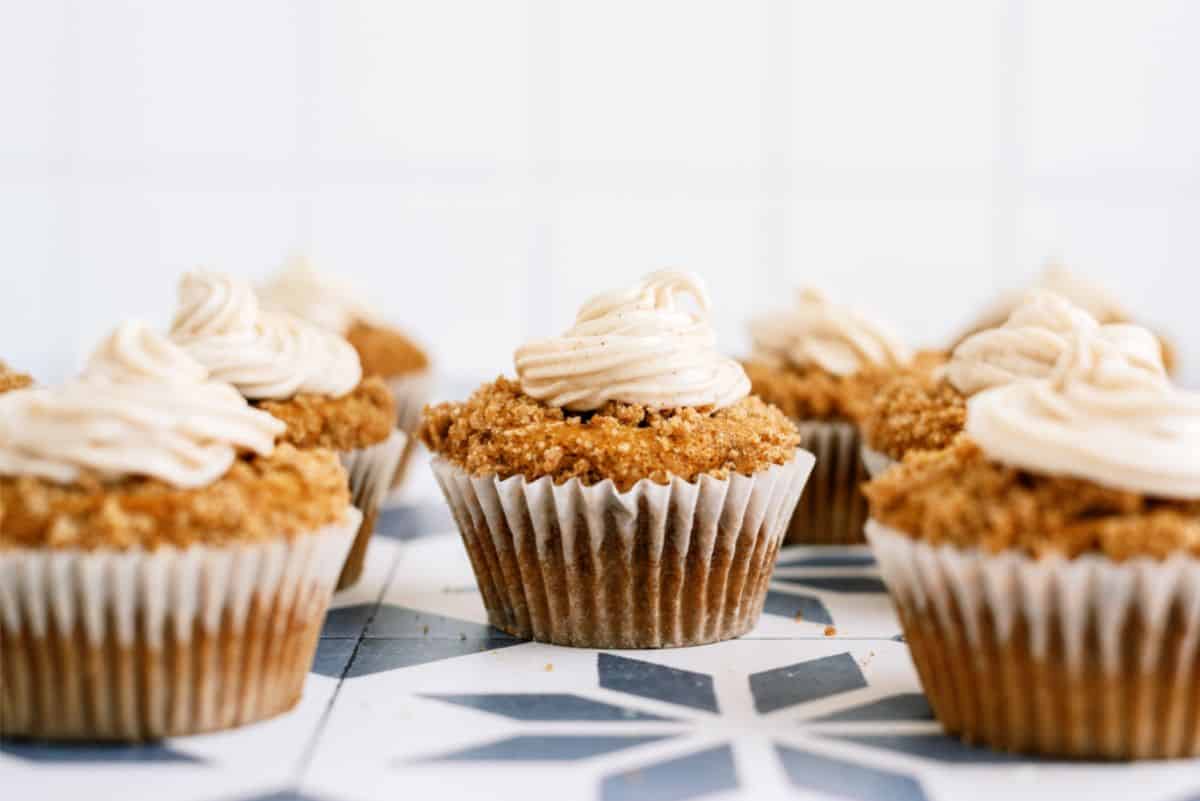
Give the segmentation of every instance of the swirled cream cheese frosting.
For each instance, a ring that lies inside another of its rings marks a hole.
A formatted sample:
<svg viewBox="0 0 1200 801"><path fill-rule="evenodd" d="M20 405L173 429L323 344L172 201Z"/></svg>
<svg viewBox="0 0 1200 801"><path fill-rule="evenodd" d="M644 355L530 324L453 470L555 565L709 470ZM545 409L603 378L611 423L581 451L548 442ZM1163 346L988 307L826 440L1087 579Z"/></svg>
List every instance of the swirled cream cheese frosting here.
<svg viewBox="0 0 1200 801"><path fill-rule="evenodd" d="M230 383L249 399L284 399L303 393L343 396L355 388L362 378L361 363L352 346L343 339L287 313L263 311L250 283L219 273L200 271L184 275L179 288L179 306L170 330L171 339L208 370L213 379Z"/></svg>
<svg viewBox="0 0 1200 801"><path fill-rule="evenodd" d="M837 376L850 376L868 367L898 367L907 364L913 358L910 349L897 337L855 310L830 303L821 292L811 288L798 291L795 305L790 309L766 315L750 322L754 359L770 366L816 367Z"/></svg>
<svg viewBox="0 0 1200 801"><path fill-rule="evenodd" d="M281 271L261 286L258 293L264 309L290 313L327 331L341 335L346 333L356 321L373 322L375 316L361 303L353 290L348 284L316 271L306 259L297 257L290 260Z"/></svg>
<svg viewBox="0 0 1200 801"><path fill-rule="evenodd" d="M64 484L75 482L86 472L109 482L135 476L152 477L183 489L207 486L227 472L240 449L268 455L286 426L268 413L252 408L230 384L209 380L206 371L178 348L138 323L124 324L96 350L84 375L63 385L0 395L0 475L33 476Z"/></svg>
<svg viewBox="0 0 1200 801"><path fill-rule="evenodd" d="M631 287L598 295L584 304L571 328L558 337L533 341L516 350L515 365L523 392L534 398L571 411L597 410L610 400L640 405L654 409L693 407L724 408L748 396L750 383L740 364L717 351L709 317L710 301L701 279L690 272L668 271L653 272ZM677 295L688 294L699 304L698 313L677 306Z"/></svg>
<svg viewBox="0 0 1200 801"><path fill-rule="evenodd" d="M1070 348L1048 379L1015 382L983 391L968 401L966 432L991 459L1033 472L1086 479L1108 487L1165 498L1200 499L1200 395L1179 390L1158 375L1130 363L1125 352L1106 338L1079 332L1071 338Z"/></svg>
<svg viewBox="0 0 1200 801"><path fill-rule="evenodd" d="M965 396L1017 380L1048 378L1079 336L1099 338L1112 346L1109 353L1127 360L1131 367L1146 372L1148 376L1165 380L1166 371L1162 361L1160 343L1148 330L1129 324L1100 325L1094 317L1065 298L1042 289L1031 293L1002 326L971 335L957 347L945 369L946 379Z"/></svg>
<svg viewBox="0 0 1200 801"><path fill-rule="evenodd" d="M1127 322L1130 316L1121 301L1108 289L1096 282L1076 274L1060 263L1050 262L1032 285L1024 290L1013 290L1004 293L975 320L968 330L978 331L997 327L1025 302L1031 293L1039 291L1048 291L1064 297L1102 323Z"/></svg>

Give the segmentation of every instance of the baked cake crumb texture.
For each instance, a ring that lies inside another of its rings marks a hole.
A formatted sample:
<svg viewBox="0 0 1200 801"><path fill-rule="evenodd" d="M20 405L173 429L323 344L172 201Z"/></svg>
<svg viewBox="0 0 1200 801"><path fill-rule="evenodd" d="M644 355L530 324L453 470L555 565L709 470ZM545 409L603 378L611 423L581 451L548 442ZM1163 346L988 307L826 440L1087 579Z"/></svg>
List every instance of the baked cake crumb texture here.
<svg viewBox="0 0 1200 801"><path fill-rule="evenodd" d="M978 446L964 435L946 450L909 453L902 463L864 486L873 518L909 536L931 544L981 548L992 553L1014 549L1039 558L1055 553L1069 558L1094 551L1119 561L1139 556L1162 559L1178 552L1200 557L1200 502L1163 499L1110 488L1072 477L1036 475L989 461Z"/></svg>
<svg viewBox="0 0 1200 801"><path fill-rule="evenodd" d="M299 450L285 443L267 457L238 459L225 476L205 488L182 490L153 479L135 478L109 484L89 475L68 486L33 477L0 477L0 549L17 547L151 549L162 546L221 545L303 534L341 520L350 502L346 473L334 453L324 449Z"/></svg>
<svg viewBox="0 0 1200 801"><path fill-rule="evenodd" d="M594 413L568 413L525 395L517 382L503 377L478 389L467 401L427 406L418 435L430 450L475 475L522 476L531 481L549 475L557 485L575 477L588 485L611 479L622 492L644 478L664 485L673 474L691 482L706 474L723 480L734 473L748 475L793 459L800 441L796 428L780 411L752 396L721 410L686 408L656 412L642 406L611 401Z"/></svg>
<svg viewBox="0 0 1200 801"><path fill-rule="evenodd" d="M282 440L297 447L308 448L327 448L337 451L348 451L371 446L386 440L394 428L396 416L394 396L381 378L375 376L364 379L352 392L340 397L304 394L284 400L267 400L256 402L257 406L285 423L287 428Z"/></svg>

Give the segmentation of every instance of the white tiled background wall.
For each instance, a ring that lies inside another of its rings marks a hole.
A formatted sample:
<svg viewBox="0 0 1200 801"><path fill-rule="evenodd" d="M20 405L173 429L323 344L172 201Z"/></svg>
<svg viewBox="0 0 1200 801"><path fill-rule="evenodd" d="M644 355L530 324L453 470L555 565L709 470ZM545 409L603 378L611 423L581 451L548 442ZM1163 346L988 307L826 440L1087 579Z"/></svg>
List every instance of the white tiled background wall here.
<svg viewBox="0 0 1200 801"><path fill-rule="evenodd" d="M920 341L937 342L1001 287L1027 281L1049 255L1120 289L1130 306L1174 334L1185 350L1189 382L1200 381L1200 329L1193 308L1200 290L1200 3L1185 0L1132 2L933 0L568 0L212 0L200 1L0 0L0 356L49 380L69 374L98 334L125 315L165 322L178 272L199 263L263 276L293 250L307 251L323 269L343 271L431 346L442 364L458 371L499 371L520 339L564 327L583 296L663 265L682 265L705 274L716 300L721 335L731 351L744 347L743 321L804 282L881 313Z"/></svg>

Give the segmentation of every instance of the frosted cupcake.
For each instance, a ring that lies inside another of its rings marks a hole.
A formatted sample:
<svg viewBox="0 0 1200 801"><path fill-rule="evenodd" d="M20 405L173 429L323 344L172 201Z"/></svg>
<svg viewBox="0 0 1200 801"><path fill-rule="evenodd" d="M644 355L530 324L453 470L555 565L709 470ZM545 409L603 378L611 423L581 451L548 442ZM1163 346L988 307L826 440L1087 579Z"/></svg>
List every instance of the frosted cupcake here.
<svg viewBox="0 0 1200 801"><path fill-rule="evenodd" d="M250 405L229 385L210 380L205 369L168 341L135 323L123 325L94 355L84 377L63 385L0 395L0 701L0 736L131 741L225 729L283 713L298 702L338 573L362 515L350 505L345 473L332 452L274 445L284 424Z"/></svg>
<svg viewBox="0 0 1200 801"><path fill-rule="evenodd" d="M1091 314L1059 295L1042 290L1032 292L1001 326L971 335L956 348L947 363L934 369L909 369L886 381L867 405L862 419L864 463L874 477L912 451L941 450L951 445L964 428L968 398L982 391L1023 379L1047 379L1079 336L1097 336L1111 343L1132 367L1160 379L1166 376L1157 339L1144 329L1126 324L1100 324Z"/></svg>
<svg viewBox="0 0 1200 801"><path fill-rule="evenodd" d="M364 513L362 527L339 580L339 590L353 584L360 577L378 509L394 475L406 438L394 428L394 403L388 388L379 377L364 378L357 354L345 340L289 314L261 310L252 286L246 281L218 273L196 271L183 277L179 290L179 304L170 333L171 339L208 370L213 379L231 383L246 399L287 424L282 440L300 449L324 448L338 452L348 472L353 503Z"/></svg>
<svg viewBox="0 0 1200 801"><path fill-rule="evenodd" d="M1195 637L1200 628L1200 396L1175 389L1161 376L1133 366L1119 348L1094 332L1076 336L1049 379L1019 381L985 390L969 399L965 435L950 449L914 455L866 486L873 517L867 528L924 688L938 718L947 732L1000 749L1081 758L1130 759L1200 756L1200 724L1194 714L1200 659Z"/></svg>
<svg viewBox="0 0 1200 801"><path fill-rule="evenodd" d="M1074 273L1062 264L1052 262L1046 266L1042 273L1032 286L1025 290L1011 290L1004 293L978 316L955 342L960 342L975 333L1000 326L1025 300L1031 292L1040 291L1050 292L1063 297L1089 314L1101 324L1140 323L1120 299L1107 287ZM1169 372L1174 372L1176 364L1174 348L1166 338L1157 337L1161 350L1161 359Z"/></svg>
<svg viewBox="0 0 1200 801"><path fill-rule="evenodd" d="M428 398L432 384L429 357L418 344L398 329L383 321L359 299L356 293L345 283L318 272L304 259L293 259L283 270L258 289L264 308L291 313L347 340L358 353L364 375L382 377L396 400L396 426L409 437L393 484L400 484L416 440L412 435L419 421L421 410Z"/></svg>
<svg viewBox="0 0 1200 801"><path fill-rule="evenodd" d="M887 377L912 362L912 352L894 334L852 309L836 306L812 289L798 292L794 307L753 320L750 328L754 346L752 358L744 364L755 394L781 409L798 424L806 447L817 456L814 473L792 519L787 537L788 543L854 543L863 541L862 526L866 516L866 505L859 488L866 476L861 462L859 419L871 395Z"/></svg>
<svg viewBox="0 0 1200 801"><path fill-rule="evenodd" d="M456 518L492 624L517 636L566 645L603 648L650 648L699 644L736 637L751 629L760 615L778 547L814 459L798 447L797 431L782 413L752 396L740 365L716 352L705 290L693 274L667 271L651 274L630 288L601 295L584 304L573 327L559 337L530 342L516 351L517 381L501 378L478 389L468 401L428 407L419 433L435 456L432 467ZM696 313L677 306L679 295L691 295L700 307Z"/></svg>

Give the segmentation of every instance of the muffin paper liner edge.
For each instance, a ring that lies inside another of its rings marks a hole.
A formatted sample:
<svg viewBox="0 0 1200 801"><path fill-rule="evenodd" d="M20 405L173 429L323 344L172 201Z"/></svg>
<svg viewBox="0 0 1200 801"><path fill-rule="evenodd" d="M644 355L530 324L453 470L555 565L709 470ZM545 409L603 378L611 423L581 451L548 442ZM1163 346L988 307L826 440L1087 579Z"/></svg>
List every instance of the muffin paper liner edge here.
<svg viewBox="0 0 1200 801"><path fill-rule="evenodd" d="M816 461L811 477L797 506L786 536L786 544L860 544L865 542L862 528L867 516L866 502L860 490L860 484L867 479L860 452L860 436L857 427L848 422L795 421L802 438L800 446L814 454Z"/></svg>
<svg viewBox="0 0 1200 801"><path fill-rule="evenodd" d="M476 477L444 459L435 458L431 464L456 520L492 624L516 636L564 645L611 648L651 648L701 644L736 637L750 629L760 616L775 558L793 509L813 466L813 456L799 449L791 461L750 476L735 475L723 481L706 475L691 483L674 476L665 486L644 480L622 493L608 480L587 487L577 478L556 486L548 476L530 482L521 477Z"/></svg>
<svg viewBox="0 0 1200 801"><path fill-rule="evenodd" d="M386 382L395 400L397 416L396 427L408 437L391 483L391 487L398 487L403 481L409 462L417 444L414 434L419 424L423 409L431 394L434 379L430 370L426 369L420 371L388 379Z"/></svg>
<svg viewBox="0 0 1200 801"><path fill-rule="evenodd" d="M289 710L299 699L338 573L362 516L349 506L345 520L305 535L225 546L162 547L152 551L11 549L0 553L0 735L51 739L140 740L218 730L257 721Z"/></svg>
<svg viewBox="0 0 1200 801"><path fill-rule="evenodd" d="M398 464L402 456L408 438L403 432L393 431L386 440L370 447L340 453L339 457L348 474L351 503L363 513L363 520L337 583L337 589L342 590L356 583L361 576L365 562L366 553L380 506L389 489Z"/></svg>
<svg viewBox="0 0 1200 801"><path fill-rule="evenodd" d="M897 608L920 678L937 716L948 732L1001 749L1059 756L1113 759L1169 758L1200 755L1200 560L1182 553L1161 561L1143 557L1120 562L1098 555L1035 558L1013 551L997 553L921 543L872 519L866 527L883 578Z"/></svg>

